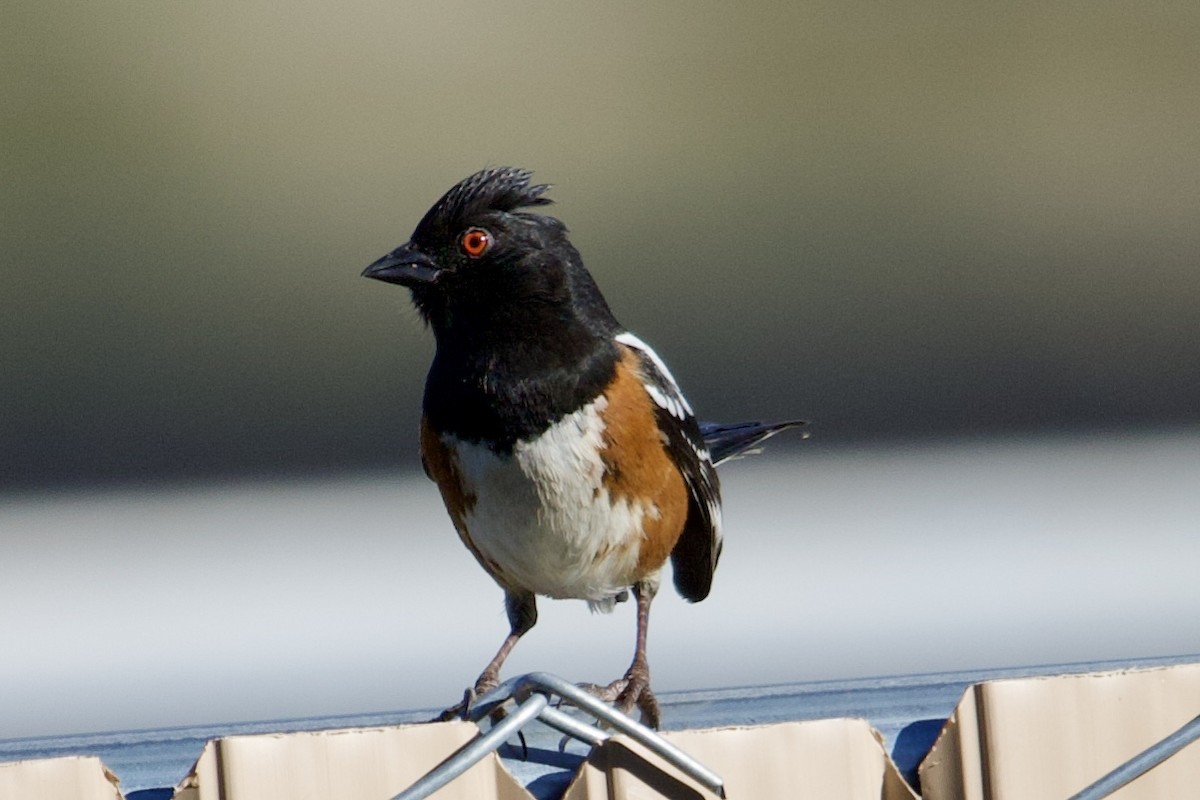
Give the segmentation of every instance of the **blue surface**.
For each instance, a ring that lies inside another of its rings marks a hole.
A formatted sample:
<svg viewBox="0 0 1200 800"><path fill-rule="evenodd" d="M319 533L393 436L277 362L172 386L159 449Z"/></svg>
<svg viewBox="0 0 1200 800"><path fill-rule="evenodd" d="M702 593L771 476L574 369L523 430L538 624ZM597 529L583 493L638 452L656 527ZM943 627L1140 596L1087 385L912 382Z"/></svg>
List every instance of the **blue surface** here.
<svg viewBox="0 0 1200 800"><path fill-rule="evenodd" d="M758 724L841 717L863 717L882 733L889 752L910 781L941 726L969 685L985 680L1199 662L1200 656L1190 656L839 681L828 681L665 694L660 697L666 730ZM170 795L152 790L173 786L188 772L208 739L229 735L386 725L427 720L433 711L413 711L279 721L5 740L0 741L0 762L71 755L97 755L120 777L122 789L131 800L161 800ZM564 753L558 751L559 734L539 724L526 730L527 758L518 745L501 749L507 765L540 799L559 795L587 749L574 741Z"/></svg>

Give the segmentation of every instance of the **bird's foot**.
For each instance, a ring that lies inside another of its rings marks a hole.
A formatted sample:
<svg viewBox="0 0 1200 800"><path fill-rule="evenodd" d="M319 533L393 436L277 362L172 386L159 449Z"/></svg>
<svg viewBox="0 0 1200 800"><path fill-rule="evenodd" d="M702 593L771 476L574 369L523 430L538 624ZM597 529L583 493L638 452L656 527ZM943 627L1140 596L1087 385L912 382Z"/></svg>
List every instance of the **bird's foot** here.
<svg viewBox="0 0 1200 800"><path fill-rule="evenodd" d="M475 685L464 690L463 699L458 703L445 710L430 722L444 722L454 720L460 720L467 721L470 717L470 711L479 697L483 696L499 685L498 675L487 670L477 681ZM499 723L507 716L507 712L501 705L497 705L488 715L493 725ZM522 760L528 760L528 747L523 731L517 731L517 735L522 747Z"/></svg>
<svg viewBox="0 0 1200 800"><path fill-rule="evenodd" d="M465 720L469 718L469 713L478 698L486 694L499 685L498 675L486 672L479 677L474 686L464 690L463 699L458 703L446 709L431 721L442 722L458 719ZM498 708L492 715L493 722L503 718L504 712Z"/></svg>
<svg viewBox="0 0 1200 800"><path fill-rule="evenodd" d="M473 688L469 688L464 691L463 699L458 703L444 710L433 719L432 722L444 722L454 720L466 720L470 709L476 699L477 695Z"/></svg>
<svg viewBox="0 0 1200 800"><path fill-rule="evenodd" d="M653 729L658 729L661 721L659 705L651 689L648 670L643 666L635 664L623 677L605 686L593 684L580 684L581 688L605 702L612 704L617 710L627 715L631 714L635 707L639 710L642 723Z"/></svg>

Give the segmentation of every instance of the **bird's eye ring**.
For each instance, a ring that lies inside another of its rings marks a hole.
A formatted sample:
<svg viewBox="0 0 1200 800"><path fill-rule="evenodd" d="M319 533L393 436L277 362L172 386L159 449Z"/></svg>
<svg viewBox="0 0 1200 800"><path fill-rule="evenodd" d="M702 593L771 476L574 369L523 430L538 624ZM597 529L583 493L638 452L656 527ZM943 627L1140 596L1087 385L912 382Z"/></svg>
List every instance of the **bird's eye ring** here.
<svg viewBox="0 0 1200 800"><path fill-rule="evenodd" d="M492 235L487 230L472 227L465 231L460 238L460 247L467 256L473 259L480 258L489 251L494 243Z"/></svg>

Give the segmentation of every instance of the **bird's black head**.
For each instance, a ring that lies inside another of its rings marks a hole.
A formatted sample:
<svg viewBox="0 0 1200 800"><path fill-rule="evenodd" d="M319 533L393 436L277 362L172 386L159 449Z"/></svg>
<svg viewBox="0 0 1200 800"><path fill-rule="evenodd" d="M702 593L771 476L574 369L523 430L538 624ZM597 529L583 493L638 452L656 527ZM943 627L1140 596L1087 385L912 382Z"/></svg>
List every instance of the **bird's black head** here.
<svg viewBox="0 0 1200 800"><path fill-rule="evenodd" d="M566 227L556 218L521 210L551 203L544 195L549 185L531 184L529 171L510 167L496 167L476 172L453 187L429 209L407 242L370 265L362 275L408 287L417 308L440 340L446 335L473 340L518 337L556 336L559 322L585 325L592 333L611 333L619 328L574 247L568 242Z"/></svg>

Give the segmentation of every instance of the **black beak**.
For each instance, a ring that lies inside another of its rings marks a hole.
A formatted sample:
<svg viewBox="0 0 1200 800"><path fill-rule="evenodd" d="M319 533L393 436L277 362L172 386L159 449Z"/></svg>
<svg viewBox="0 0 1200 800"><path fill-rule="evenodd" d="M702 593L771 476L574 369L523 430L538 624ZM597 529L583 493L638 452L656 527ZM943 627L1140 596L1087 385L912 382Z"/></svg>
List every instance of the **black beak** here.
<svg viewBox="0 0 1200 800"><path fill-rule="evenodd" d="M405 286L410 288L435 282L441 270L434 261L408 243L397 248L373 263L362 272L362 276Z"/></svg>

